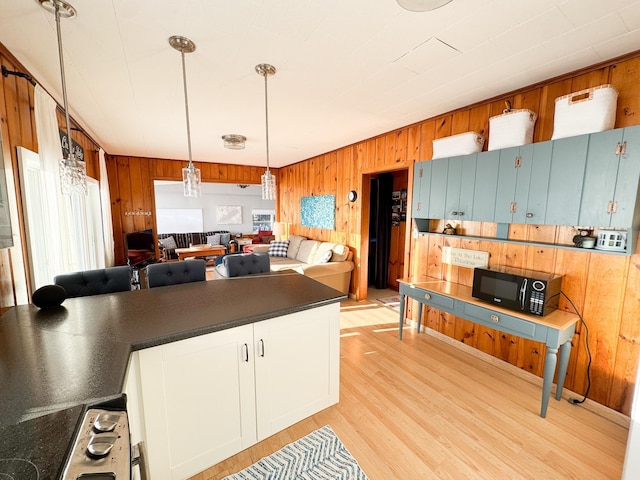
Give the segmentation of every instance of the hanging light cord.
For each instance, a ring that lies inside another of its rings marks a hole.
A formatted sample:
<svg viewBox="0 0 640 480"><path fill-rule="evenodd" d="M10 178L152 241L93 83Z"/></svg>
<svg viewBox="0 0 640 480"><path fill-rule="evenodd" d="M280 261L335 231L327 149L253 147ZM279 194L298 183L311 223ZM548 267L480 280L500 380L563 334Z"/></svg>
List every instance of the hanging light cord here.
<svg viewBox="0 0 640 480"><path fill-rule="evenodd" d="M186 124L187 130L188 148L189 168L193 170L192 155L191 141L190 134L190 130L189 111L188 102L187 85L186 76L185 55L184 48L181 49L182 68L183 76L184 98L185 102Z"/></svg>
<svg viewBox="0 0 640 480"><path fill-rule="evenodd" d="M263 73L265 82L265 113L266 135L266 170L269 171L269 122L268 117L269 119L268 112L268 95L267 82L268 72L266 68Z"/></svg>
<svg viewBox="0 0 640 480"><path fill-rule="evenodd" d="M66 84L63 53L60 20L60 9L58 1L54 2L55 8L55 15L57 34L58 48L60 63L61 78L63 98L64 107L66 123L66 133L68 145L68 155L67 160L71 159L72 154L70 121L68 105Z"/></svg>

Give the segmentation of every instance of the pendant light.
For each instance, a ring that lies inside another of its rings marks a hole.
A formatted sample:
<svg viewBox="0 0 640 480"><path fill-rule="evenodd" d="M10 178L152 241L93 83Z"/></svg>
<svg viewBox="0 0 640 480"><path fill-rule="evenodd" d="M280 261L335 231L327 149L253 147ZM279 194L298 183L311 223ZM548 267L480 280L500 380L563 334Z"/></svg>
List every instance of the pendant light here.
<svg viewBox="0 0 640 480"><path fill-rule="evenodd" d="M189 161L187 167L182 169L183 191L185 197L200 197L201 193L201 173L200 169L195 167L192 160L192 156L190 128L188 102L186 76L185 59L185 53L192 53L196 48L195 44L187 38L180 36L170 36L169 41L170 45L181 53L184 93L188 147L188 157Z"/></svg>
<svg viewBox="0 0 640 480"><path fill-rule="evenodd" d="M62 0L37 0L42 7L55 15L59 58L64 108L66 123L66 140L68 153L66 158L61 158L59 165L59 171L62 193L67 195L74 194L87 194L86 167L85 162L77 158L73 151L67 94L61 31L60 22L60 17L69 18L73 18L77 15L74 7Z"/></svg>
<svg viewBox="0 0 640 480"><path fill-rule="evenodd" d="M268 200L274 200L276 196L276 181L275 177L271 172L269 168L269 138L268 113L267 78L275 74L277 70L272 65L266 64L260 64L255 67L256 72L260 75L264 77L265 87L265 114L266 136L266 172L261 176L262 194L262 198Z"/></svg>
<svg viewBox="0 0 640 480"><path fill-rule="evenodd" d="M434 10L443 6L451 2L451 0L396 0L399 5L403 8L410 11L417 12L422 12Z"/></svg>

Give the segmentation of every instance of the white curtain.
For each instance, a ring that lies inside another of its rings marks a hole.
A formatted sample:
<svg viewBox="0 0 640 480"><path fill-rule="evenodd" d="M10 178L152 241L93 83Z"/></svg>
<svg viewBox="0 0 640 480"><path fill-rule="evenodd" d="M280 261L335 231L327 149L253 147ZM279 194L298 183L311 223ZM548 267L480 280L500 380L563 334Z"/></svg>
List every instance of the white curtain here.
<svg viewBox="0 0 640 480"><path fill-rule="evenodd" d="M33 248L44 249L47 264L36 266L47 278L46 283L52 283L53 277L57 274L71 271L73 263L71 249L74 242L68 235L71 231L69 214L69 210L65 209L65 203L62 197L59 174L59 162L62 157L62 150L56 113L56 103L47 92L36 84L34 108L38 146L39 165L41 174L39 182L43 196L47 203L47 207L42 218L32 218L31 222L41 221L47 234L45 243L40 245L37 238L28 238L31 244L36 243Z"/></svg>
<svg viewBox="0 0 640 480"><path fill-rule="evenodd" d="M32 280L35 289L52 282L57 274L105 267L108 254L113 265L113 237L109 232L111 245L106 249L104 230L102 190L107 192L106 203L109 214L109 229L111 233L110 202L108 196L108 186L100 189L97 180L88 179L87 195L62 195L59 165L62 154L59 130L56 114L56 103L38 84L35 88L34 110L39 150L38 154L32 153L21 166L21 179ZM107 178L106 171L103 178L106 184Z"/></svg>
<svg viewBox="0 0 640 480"><path fill-rule="evenodd" d="M105 266L109 267L114 265L114 243L112 222L111 207L108 179L104 150L100 148L99 153L100 183L100 196L103 238L104 242L104 248Z"/></svg>

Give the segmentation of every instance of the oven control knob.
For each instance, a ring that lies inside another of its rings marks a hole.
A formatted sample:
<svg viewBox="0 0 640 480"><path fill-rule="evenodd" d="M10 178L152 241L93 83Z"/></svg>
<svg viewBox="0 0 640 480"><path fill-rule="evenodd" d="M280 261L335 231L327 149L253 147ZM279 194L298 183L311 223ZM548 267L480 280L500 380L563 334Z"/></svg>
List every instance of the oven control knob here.
<svg viewBox="0 0 640 480"><path fill-rule="evenodd" d="M97 415L94 424L94 428L96 432L110 432L114 430L117 424L120 419L120 415L116 413L103 412Z"/></svg>
<svg viewBox="0 0 640 480"><path fill-rule="evenodd" d="M97 457L103 457L109 454L114 444L118 437L118 435L111 433L102 433L93 435L87 446L87 451L90 456Z"/></svg>

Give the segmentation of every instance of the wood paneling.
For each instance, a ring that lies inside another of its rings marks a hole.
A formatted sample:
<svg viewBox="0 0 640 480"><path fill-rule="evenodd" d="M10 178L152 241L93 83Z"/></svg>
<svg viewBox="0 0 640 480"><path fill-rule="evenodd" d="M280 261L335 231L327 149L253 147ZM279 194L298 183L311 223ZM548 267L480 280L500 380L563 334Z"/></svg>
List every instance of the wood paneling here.
<svg viewBox="0 0 640 480"><path fill-rule="evenodd" d="M412 239L411 222L403 232L407 247L404 260L407 274L427 274L471 285L472 274L468 269L443 265L440 260L442 246L446 244L491 252L490 265L502 264L564 274L563 291L569 296L584 319L589 332L589 345L593 358L589 398L627 414L638 360L640 329L637 325L640 307L638 287L640 279L638 254L631 257L615 257L595 252L577 252L494 242L470 241L422 235ZM338 183L348 177L351 185L363 184L363 178L393 169L392 164L403 166L432 158L432 140L467 131L476 131L488 138L490 116L501 114L508 99L514 108L527 108L538 114L533 141L544 141L551 139L556 98L574 91L610 82L619 92L616 128L640 123L640 87L637 82L640 65L640 53L623 60L585 70L498 97L345 147L353 152L354 168L349 170L337 160ZM426 307L423 313L423 322L431 328L538 375L543 375L545 345L527 341L479 326ZM285 168L281 186L288 192L281 198L280 214L293 223L292 230L313 238L326 239L331 236L328 232L300 229L296 224L300 196L323 193L329 187L315 180L308 168L317 161L317 157ZM337 222L357 260L350 291L360 299L366 288L366 266L360 260L367 243L360 233L369 225L359 215L368 215L368 206L361 204L362 194L356 203L359 208L337 211ZM586 391L588 355L585 342L587 330L580 324L574 337L566 387L580 394ZM511 225L509 238L547 242L570 243L576 228L527 225ZM465 222L460 227L468 234L493 235L496 224ZM559 307L573 312L570 302L562 297ZM415 319L417 304L409 301L408 312ZM394 264L400 260L392 254L393 271L399 271ZM413 195L409 181L409 198ZM336 158L342 158L340 149Z"/></svg>
<svg viewBox="0 0 640 480"><path fill-rule="evenodd" d="M432 140L473 129L488 137L488 117L502 113L507 98L514 108L529 108L538 114L533 141L549 140L552 134L555 98L589 86L610 82L619 92L616 127L640 124L640 51L624 58L550 80L422 121L274 171L279 191L276 208L279 221L291 222L290 232L321 240L344 241L353 252L355 264L350 291L358 298L364 298L366 283L367 234L369 207L363 200L368 198L367 176L386 171L406 170L412 174L414 161L432 158ZM640 312L640 259L638 254L628 257L619 257L593 252L579 252L518 246L496 242L472 241L420 235L413 239L410 221L402 232L398 232L397 243L407 245L395 271L416 274L424 273L469 284L472 277L466 269L441 265L440 254L445 241L466 248L489 251L491 265L504 264L530 267L564 274L563 291L571 298L589 330L589 345L594 358L589 398L627 414L638 361L640 330L637 320ZM179 180L184 162L145 158L107 155L107 170L112 201L116 262L124 263L123 234L155 225L153 179ZM33 88L26 80L13 77L0 77L0 127L3 141L2 150L14 182L18 238L24 238L16 147L21 146L37 151L33 105ZM422 317L428 326L451 337L540 376L544 355L544 346L476 326L429 308ZM28 257L23 241L14 247L0 250L0 308L14 305L16 291L28 290ZM299 204L302 195L336 194L336 230L326 230L300 227ZM208 163L200 165L204 181L239 183L259 183L263 168ZM566 387L579 393L586 391L588 355L585 342L587 330L579 325L573 344ZM570 240L576 230L570 227L556 228L514 225L509 232L514 238ZM73 131L73 138L84 147L89 175L97 177L98 146L81 131ZM489 235L497 229L495 224L465 222L462 226L465 231ZM11 70L26 71L4 47L0 45L0 62ZM346 202L346 191L358 190L358 201ZM571 311L571 304L563 298L559 307ZM412 301L409 306L410 315L415 317L416 307ZM151 211L151 216L126 214ZM413 196L409 180L409 200Z"/></svg>
<svg viewBox="0 0 640 480"><path fill-rule="evenodd" d="M161 159L106 155L112 208L116 264L126 264L126 249L124 243L124 234L152 228L156 231L154 180L167 180L182 181L182 169L186 162ZM265 169L260 167L248 167L233 165L194 162L201 171L202 182L237 183L259 184L261 176ZM336 161L330 161L326 163L328 174L335 168ZM271 169L280 183L280 171ZM338 154L328 154L330 159ZM325 178L328 184L334 183ZM143 214L148 211L151 215Z"/></svg>

